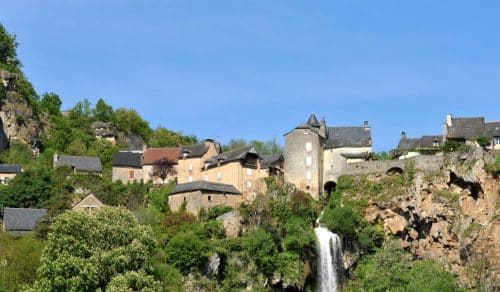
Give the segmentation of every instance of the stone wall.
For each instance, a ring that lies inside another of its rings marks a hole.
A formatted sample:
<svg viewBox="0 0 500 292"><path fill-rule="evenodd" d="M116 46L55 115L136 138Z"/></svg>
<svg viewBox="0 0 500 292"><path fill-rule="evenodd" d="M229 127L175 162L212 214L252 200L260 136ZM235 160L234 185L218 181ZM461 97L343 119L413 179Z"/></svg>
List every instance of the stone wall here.
<svg viewBox="0 0 500 292"><path fill-rule="evenodd" d="M113 167L112 172L112 181L114 182L119 180L123 182L124 184L131 183L135 181L140 182L143 178L143 172L142 168L124 167ZM132 179L129 172L133 172L133 177Z"/></svg>
<svg viewBox="0 0 500 292"><path fill-rule="evenodd" d="M181 207L184 202L186 202L186 210L191 213L197 215L200 209L203 208L207 209L211 207L220 205L229 206L236 208L243 202L243 196L235 194L226 194L206 192L198 191L190 192L169 195L168 199L168 203L172 211L178 211Z"/></svg>
<svg viewBox="0 0 500 292"><path fill-rule="evenodd" d="M431 172L438 171L443 168L444 164L444 160L443 155L420 155L408 159L398 160L387 160L369 161L354 163L347 164L345 170L343 174L348 175L356 175L379 174L383 174L387 173L391 169L397 168L404 170L410 162L413 162L415 169L424 172Z"/></svg>
<svg viewBox="0 0 500 292"><path fill-rule="evenodd" d="M337 182L339 176L343 174L348 164L348 159L342 156L342 154L352 154L371 153L371 147L341 147L343 148L328 149L323 151L323 184L329 181Z"/></svg>

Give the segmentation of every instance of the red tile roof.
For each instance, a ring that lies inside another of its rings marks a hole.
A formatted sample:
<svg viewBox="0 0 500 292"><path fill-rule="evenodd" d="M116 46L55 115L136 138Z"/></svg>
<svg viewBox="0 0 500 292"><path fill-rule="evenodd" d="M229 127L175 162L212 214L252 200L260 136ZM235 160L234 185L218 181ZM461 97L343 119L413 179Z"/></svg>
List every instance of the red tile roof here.
<svg viewBox="0 0 500 292"><path fill-rule="evenodd" d="M161 160L165 158L175 163L179 162L178 161L178 157L180 153L180 149L179 147L171 148L166 147L164 148L149 148L144 151L143 164L146 165L151 165L155 163L157 161Z"/></svg>

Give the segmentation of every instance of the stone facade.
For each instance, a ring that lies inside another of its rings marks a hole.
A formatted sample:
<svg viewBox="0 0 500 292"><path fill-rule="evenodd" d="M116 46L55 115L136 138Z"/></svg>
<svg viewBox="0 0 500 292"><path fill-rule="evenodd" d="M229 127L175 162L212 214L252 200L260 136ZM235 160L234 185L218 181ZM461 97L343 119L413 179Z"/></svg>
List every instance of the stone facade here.
<svg viewBox="0 0 500 292"><path fill-rule="evenodd" d="M124 184L136 182L141 182L139 181L143 180L143 176L144 176L142 167L120 166L113 166L112 173L112 181L116 181L121 180Z"/></svg>
<svg viewBox="0 0 500 292"><path fill-rule="evenodd" d="M186 206L186 210L193 214L197 214L203 208L207 209L211 207L221 205L230 206L236 209L243 201L243 196L236 194L226 194L214 192L208 192L200 190L196 191L169 195L168 200L169 206L172 211L178 211L185 202Z"/></svg>
<svg viewBox="0 0 500 292"><path fill-rule="evenodd" d="M204 165L205 160L211 157L220 153L218 147L216 143L208 139L203 145L208 148L199 155L189 155L189 153L182 153L182 149L178 163L178 173L177 175L179 184L199 180L203 180L202 172Z"/></svg>

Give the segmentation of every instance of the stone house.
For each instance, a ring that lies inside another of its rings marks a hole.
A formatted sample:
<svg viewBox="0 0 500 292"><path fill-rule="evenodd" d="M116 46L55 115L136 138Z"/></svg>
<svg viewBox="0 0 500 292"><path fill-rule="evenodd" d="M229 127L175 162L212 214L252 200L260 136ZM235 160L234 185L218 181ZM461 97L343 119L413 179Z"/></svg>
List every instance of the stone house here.
<svg viewBox="0 0 500 292"><path fill-rule="evenodd" d="M122 151L116 153L113 158L112 163L112 182L121 181L124 183L128 183L139 182L144 179L143 166L143 154L139 152L134 152Z"/></svg>
<svg viewBox="0 0 500 292"><path fill-rule="evenodd" d="M90 194L72 208L72 210L77 211L84 211L82 212L92 213L93 210L98 209L104 206L105 206L102 202L97 199L94 195Z"/></svg>
<svg viewBox="0 0 500 292"><path fill-rule="evenodd" d="M63 155L54 154L53 159L53 165L55 168L63 166L67 166L71 168L75 173L87 173L102 174L102 166L100 158L98 157L75 156Z"/></svg>
<svg viewBox="0 0 500 292"><path fill-rule="evenodd" d="M172 211L178 211L185 203L186 210L191 213L196 214L203 208L208 208L219 205L230 206L236 208L243 202L243 197L241 192L231 185L200 180L196 181L180 184L175 187L168 197L168 202L169 206Z"/></svg>
<svg viewBox="0 0 500 292"><path fill-rule="evenodd" d="M284 158L282 154L272 154L270 155L261 155L260 172L260 177L263 178L270 176L274 176L277 178L277 182L281 184L284 182Z"/></svg>
<svg viewBox="0 0 500 292"><path fill-rule="evenodd" d="M169 148L168 146L163 148L148 148L144 151L143 158L143 178L145 182L151 181L155 184L163 184L167 183L172 180L176 180L177 178L178 161L180 153L180 147L175 147ZM163 180L161 175L167 175ZM172 169L170 170L170 166Z"/></svg>
<svg viewBox="0 0 500 292"><path fill-rule="evenodd" d="M470 145L477 145L477 139L483 137L488 138L490 142L487 148L492 149L500 149L500 122L494 122L486 123L484 117L460 118L453 117L451 114L447 114L445 122L443 126L443 141L449 140L467 144Z"/></svg>
<svg viewBox="0 0 500 292"><path fill-rule="evenodd" d="M34 230L37 223L42 220L45 215L47 215L47 209L18 208L12 208L4 207L3 212L2 231L21 233L30 232Z"/></svg>
<svg viewBox="0 0 500 292"><path fill-rule="evenodd" d="M407 138L406 132L401 132L401 137L397 147L394 152L395 156L400 159L404 159L416 156L422 154L432 154L442 150L443 142L443 136L439 135L425 135L418 138Z"/></svg>
<svg viewBox="0 0 500 292"><path fill-rule="evenodd" d="M309 193L317 200L324 191L329 192L335 188L338 178L343 172L347 164L366 160L370 156L372 143L371 134L371 128L366 120L362 126L356 127L327 127L324 117L320 124L314 114L311 114L307 122L299 125L289 132L285 134L285 152L284 175L285 182L292 183L299 189Z"/></svg>
<svg viewBox="0 0 500 292"><path fill-rule="evenodd" d="M179 184L190 182L198 180L203 180L202 171L204 167L205 160L213 156L221 153L221 148L219 144L213 140L208 139L203 143L195 145L182 146L178 157L177 176Z"/></svg>
<svg viewBox="0 0 500 292"><path fill-rule="evenodd" d="M7 185L10 180L14 178L15 178L15 176L23 171L21 165L0 164L0 183L4 185Z"/></svg>

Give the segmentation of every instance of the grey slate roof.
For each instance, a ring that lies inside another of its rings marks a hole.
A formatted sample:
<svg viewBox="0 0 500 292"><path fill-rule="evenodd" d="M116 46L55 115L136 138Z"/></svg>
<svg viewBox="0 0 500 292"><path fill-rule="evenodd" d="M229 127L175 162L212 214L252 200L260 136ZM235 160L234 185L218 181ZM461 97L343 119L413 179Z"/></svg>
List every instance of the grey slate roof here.
<svg viewBox="0 0 500 292"><path fill-rule="evenodd" d="M47 209L16 208L12 208L4 207L4 221L5 231L33 231L36 224L41 218L47 214Z"/></svg>
<svg viewBox="0 0 500 292"><path fill-rule="evenodd" d="M500 136L500 121L498 122L494 122L486 123L485 126L485 132L486 136L491 137Z"/></svg>
<svg viewBox="0 0 500 292"><path fill-rule="evenodd" d="M261 167L266 167L275 166L277 163L278 165L280 161L283 160L283 155L279 154L272 154L270 155L261 155Z"/></svg>
<svg viewBox="0 0 500 292"><path fill-rule="evenodd" d="M400 141L396 149L396 150L401 151L407 151L425 148L434 148L437 146L434 146L434 142L438 142L440 147L441 145L442 147L442 136L438 135L426 135L419 138L414 138L400 139Z"/></svg>
<svg viewBox="0 0 500 292"><path fill-rule="evenodd" d="M209 167L217 165L219 160L222 164L226 163L239 160L242 160L246 158L248 154L254 154L258 158L258 154L253 146L248 146L242 148L230 151L225 152L211 157L205 161L208 165Z"/></svg>
<svg viewBox="0 0 500 292"><path fill-rule="evenodd" d="M56 167L65 166L69 166L73 168L78 171L93 172L102 172L102 167L101 163L100 158L96 157L76 156L60 155L54 165Z"/></svg>
<svg viewBox="0 0 500 292"><path fill-rule="evenodd" d="M475 118L451 118L451 125L448 129L447 138L456 139L460 139L473 140L478 138L484 135L485 131L485 122L484 117L479 117Z"/></svg>
<svg viewBox="0 0 500 292"><path fill-rule="evenodd" d="M0 164L0 173L18 173L22 172L22 166L20 165L14 165L4 164Z"/></svg>
<svg viewBox="0 0 500 292"><path fill-rule="evenodd" d="M142 167L143 161L142 157L142 153L132 152L117 152L114 156L112 161L112 165L115 166L121 166L138 167Z"/></svg>
<svg viewBox="0 0 500 292"><path fill-rule="evenodd" d="M325 149L328 149L344 147L371 147L371 132L370 128L360 127L327 127L327 139L325 143Z"/></svg>
<svg viewBox="0 0 500 292"><path fill-rule="evenodd" d="M309 118L306 124L312 127L319 128L320 126L320 124L317 119L314 113L312 113Z"/></svg>
<svg viewBox="0 0 500 292"><path fill-rule="evenodd" d="M186 154L186 158L200 157L202 156L208 151L209 147L203 143L203 144L192 145L184 146L181 147L179 158L183 158L185 153Z"/></svg>
<svg viewBox="0 0 500 292"><path fill-rule="evenodd" d="M180 184L175 186L173 190L170 194L175 194L188 192L199 191L214 192L218 193L235 194L241 194L241 192L239 191L232 185L204 181L196 181Z"/></svg>

